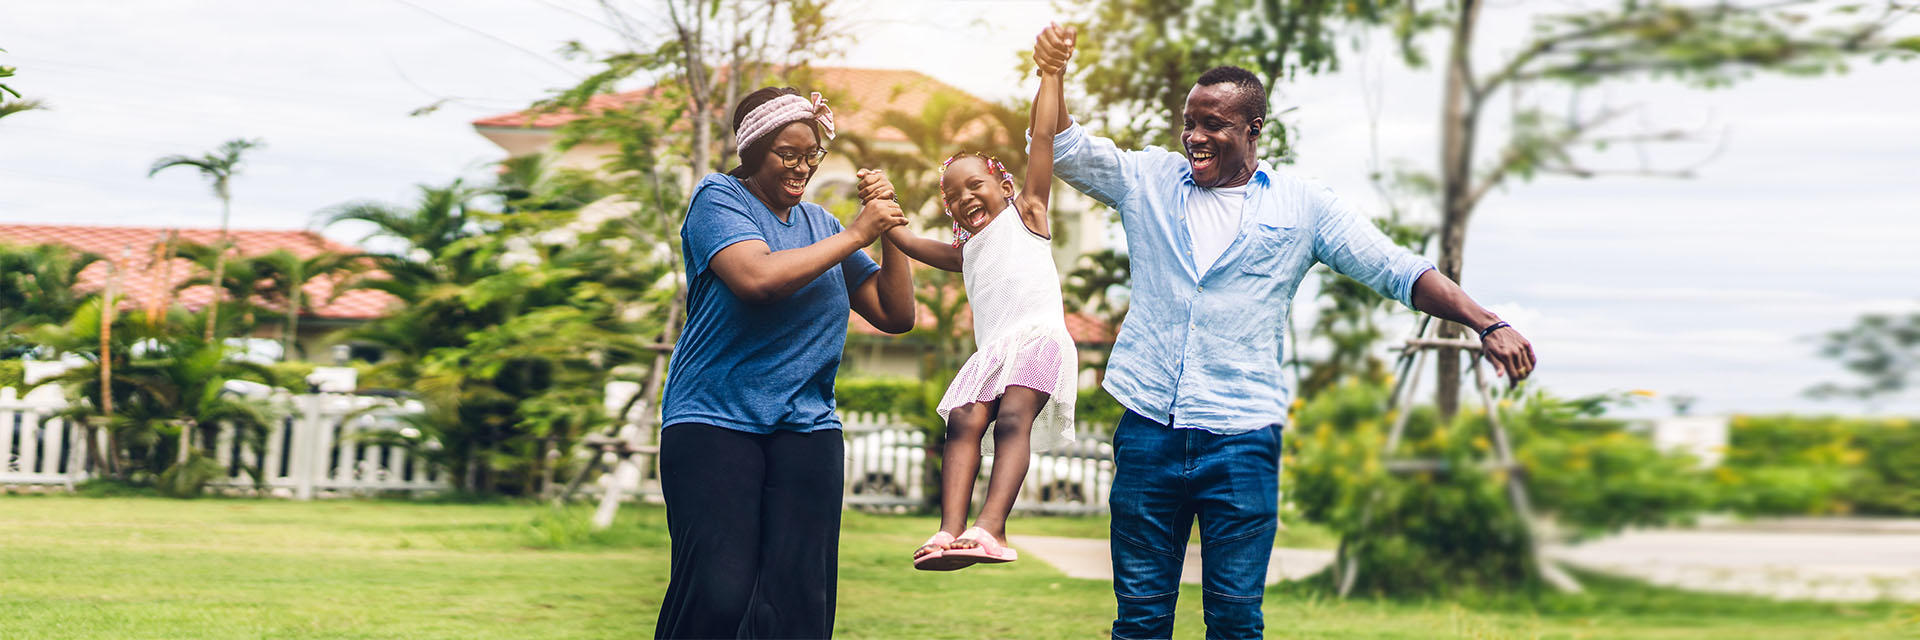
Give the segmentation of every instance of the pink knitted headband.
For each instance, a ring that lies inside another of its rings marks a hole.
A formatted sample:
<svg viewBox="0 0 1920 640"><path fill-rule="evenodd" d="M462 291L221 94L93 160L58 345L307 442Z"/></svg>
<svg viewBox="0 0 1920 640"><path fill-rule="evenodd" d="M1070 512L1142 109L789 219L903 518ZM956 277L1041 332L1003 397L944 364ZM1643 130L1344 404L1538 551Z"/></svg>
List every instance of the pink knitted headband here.
<svg viewBox="0 0 1920 640"><path fill-rule="evenodd" d="M812 92L810 100L794 94L785 95L774 98L753 109L743 120L737 134L737 150L744 154L754 141L790 123L813 119L819 124L822 135L829 141L835 137L833 115L820 93Z"/></svg>

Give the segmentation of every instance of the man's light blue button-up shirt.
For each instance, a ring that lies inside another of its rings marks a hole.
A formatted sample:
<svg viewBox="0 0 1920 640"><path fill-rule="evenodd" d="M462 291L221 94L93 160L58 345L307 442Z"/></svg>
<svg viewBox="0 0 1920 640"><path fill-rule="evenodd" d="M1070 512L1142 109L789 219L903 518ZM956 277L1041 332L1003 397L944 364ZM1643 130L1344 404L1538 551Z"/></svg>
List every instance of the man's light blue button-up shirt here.
<svg viewBox="0 0 1920 640"><path fill-rule="evenodd" d="M1125 232L1131 272L1131 303L1109 361L1104 387L1128 409L1179 428L1198 428L1227 435L1286 423L1291 394L1282 375L1285 352L1285 328L1293 296L1311 266L1318 261L1411 308L1413 283L1434 264L1390 241L1374 224L1322 185L1280 172L1262 161L1249 184L1238 235L1206 273L1197 273L1186 216L1186 194L1195 186L1186 157L1157 147L1123 152L1109 139L1092 136L1076 123L1055 136L1055 174L1076 189L1119 211Z"/></svg>

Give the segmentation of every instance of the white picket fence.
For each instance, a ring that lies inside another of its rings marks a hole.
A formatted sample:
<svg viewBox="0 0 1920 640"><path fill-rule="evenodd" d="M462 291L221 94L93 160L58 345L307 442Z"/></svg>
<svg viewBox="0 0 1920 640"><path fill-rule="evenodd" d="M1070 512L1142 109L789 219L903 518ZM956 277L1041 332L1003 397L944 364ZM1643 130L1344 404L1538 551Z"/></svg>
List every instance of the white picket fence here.
<svg viewBox="0 0 1920 640"><path fill-rule="evenodd" d="M69 427L64 420L51 417L53 413L63 410L67 406L57 389L45 388L22 399L15 388L0 388L0 484L72 484L76 473L83 474L84 459L77 430Z"/></svg>
<svg viewBox="0 0 1920 640"><path fill-rule="evenodd" d="M223 426L211 442L198 442L227 472L211 484L214 490L243 492L263 488L271 495L305 500L324 496L448 490L453 485L443 472L399 447L374 443L366 435L402 428L393 416L420 409L416 402L381 397L331 393L293 395L280 391L268 398L277 415L261 442L243 443L232 428ZM85 428L53 416L68 406L59 389L44 386L23 397L11 386L0 391L0 485L50 485L70 487L94 475L83 447ZM849 506L878 509L911 507L925 504L927 434L888 415L858 413L845 415L845 501ZM1016 510L1053 513L1104 513L1113 478L1112 448L1102 437L1082 435L1080 442L1066 449L1033 455ZM609 483L620 482L625 496L658 495L656 465L652 455L637 456L626 473L609 473L586 484L585 493L600 493ZM975 500L983 500L992 458L982 462ZM258 484L248 470L256 467L262 475Z"/></svg>
<svg viewBox="0 0 1920 640"><path fill-rule="evenodd" d="M362 436L378 431L397 429L394 414L419 410L417 403L380 397L330 393L295 395L279 392L268 399L277 416L260 443L243 443L232 427L222 425L212 442L195 443L209 450L227 473L211 484L217 489L248 490L263 486L270 494L304 500L323 495L445 490L451 486L442 473L399 447L377 445ZM94 475L85 452L83 427L52 416L67 406L58 388L42 387L22 398L13 387L0 389L0 484L72 486ZM257 466L262 477L258 485L246 469Z"/></svg>
<svg viewBox="0 0 1920 640"><path fill-rule="evenodd" d="M927 481L926 433L885 414L843 414L843 428L846 439L845 501L848 505L865 508L905 507L924 504ZM1063 449L1032 454L1015 510L1046 513L1106 513L1114 471L1111 445L1102 437L1082 433L1077 442ZM975 483L974 504L979 504L984 498L993 458L988 455L981 463L980 474Z"/></svg>

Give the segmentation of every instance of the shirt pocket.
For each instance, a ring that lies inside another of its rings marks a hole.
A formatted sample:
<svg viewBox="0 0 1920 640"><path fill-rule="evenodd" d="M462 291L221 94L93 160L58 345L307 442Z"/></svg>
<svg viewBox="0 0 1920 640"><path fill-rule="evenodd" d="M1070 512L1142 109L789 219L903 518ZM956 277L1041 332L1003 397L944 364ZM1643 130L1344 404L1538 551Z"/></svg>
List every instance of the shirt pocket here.
<svg viewBox="0 0 1920 640"><path fill-rule="evenodd" d="M1271 277L1281 270L1286 249L1295 241L1294 229L1289 227L1280 227L1262 222L1258 224L1248 239L1250 243L1244 258L1240 262L1240 271L1245 274L1257 277Z"/></svg>

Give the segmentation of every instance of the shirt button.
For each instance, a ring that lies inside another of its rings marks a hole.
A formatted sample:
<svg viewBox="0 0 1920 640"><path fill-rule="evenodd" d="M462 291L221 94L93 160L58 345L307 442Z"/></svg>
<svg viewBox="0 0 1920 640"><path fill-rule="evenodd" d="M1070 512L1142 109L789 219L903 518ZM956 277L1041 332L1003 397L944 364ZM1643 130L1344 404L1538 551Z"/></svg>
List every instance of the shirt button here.
<svg viewBox="0 0 1920 640"><path fill-rule="evenodd" d="M1204 287L1202 286L1197 286L1197 291L1204 291Z"/></svg>

